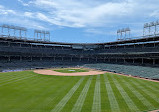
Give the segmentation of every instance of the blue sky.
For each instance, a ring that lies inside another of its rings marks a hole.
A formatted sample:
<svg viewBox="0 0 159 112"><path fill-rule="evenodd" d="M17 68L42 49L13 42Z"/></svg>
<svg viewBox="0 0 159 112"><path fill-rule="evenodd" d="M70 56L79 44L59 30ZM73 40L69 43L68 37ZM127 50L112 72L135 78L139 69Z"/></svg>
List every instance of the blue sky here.
<svg viewBox="0 0 159 112"><path fill-rule="evenodd" d="M75 43L84 42L90 43L97 42L107 42L116 40L116 31L121 28L130 27L132 36L138 36L142 35L142 29L144 23L158 20L159 14L159 0L0 0L0 24L4 24L15 25L25 27L28 29L28 37L33 37L33 30L36 29L50 31L51 33L51 40L58 42L77 42Z"/></svg>

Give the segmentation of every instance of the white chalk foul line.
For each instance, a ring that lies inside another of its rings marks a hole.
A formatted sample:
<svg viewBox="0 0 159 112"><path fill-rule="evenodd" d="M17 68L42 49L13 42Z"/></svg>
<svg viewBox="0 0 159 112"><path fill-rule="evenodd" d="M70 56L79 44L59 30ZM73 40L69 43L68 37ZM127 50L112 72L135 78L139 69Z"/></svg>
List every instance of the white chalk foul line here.
<svg viewBox="0 0 159 112"><path fill-rule="evenodd" d="M92 75L88 80L86 84L85 85L85 86L82 91L75 104L71 112L81 112L85 99L87 95L87 93L89 89L91 83L92 77Z"/></svg>
<svg viewBox="0 0 159 112"><path fill-rule="evenodd" d="M55 108L52 109L51 112L59 112L63 109L65 105L69 100L78 88L83 81L84 79L84 77L80 79L73 87L72 89L71 87L71 89L63 98L55 107Z"/></svg>
<svg viewBox="0 0 159 112"><path fill-rule="evenodd" d="M93 105L92 106L92 112L101 112L101 100L100 87L100 75L98 75L96 81L94 93Z"/></svg>
<svg viewBox="0 0 159 112"><path fill-rule="evenodd" d="M107 92L108 96L111 109L112 112L119 112L120 110L119 106L113 91L111 87L110 82L107 77L108 76L104 75L104 79Z"/></svg>

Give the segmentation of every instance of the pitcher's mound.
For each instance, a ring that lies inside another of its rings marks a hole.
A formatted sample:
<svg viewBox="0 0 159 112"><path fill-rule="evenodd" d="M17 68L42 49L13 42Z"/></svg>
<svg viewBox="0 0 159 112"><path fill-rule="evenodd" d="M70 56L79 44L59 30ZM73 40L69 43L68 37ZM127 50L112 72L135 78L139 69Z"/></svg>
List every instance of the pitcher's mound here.
<svg viewBox="0 0 159 112"><path fill-rule="evenodd" d="M63 76L79 76L94 75L103 74L107 72L94 70L90 69L86 69L88 70L84 72L74 72L68 73L58 72L56 71L58 70L54 71L56 69L51 69L53 70L34 70L35 73L46 75L50 75ZM67 71L74 71L74 69L80 69L78 68L68 68L71 69ZM60 69L60 70L64 71L61 69Z"/></svg>

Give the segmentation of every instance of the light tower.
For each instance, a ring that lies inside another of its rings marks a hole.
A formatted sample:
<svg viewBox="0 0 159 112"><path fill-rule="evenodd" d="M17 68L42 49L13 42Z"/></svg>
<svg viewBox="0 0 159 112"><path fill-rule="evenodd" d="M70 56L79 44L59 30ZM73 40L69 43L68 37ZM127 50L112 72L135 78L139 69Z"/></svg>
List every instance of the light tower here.
<svg viewBox="0 0 159 112"><path fill-rule="evenodd" d="M50 32L48 31L34 30L34 40L41 41L50 41Z"/></svg>
<svg viewBox="0 0 159 112"><path fill-rule="evenodd" d="M143 36L145 36L149 35L149 24L147 23L144 24L143 32Z"/></svg>
<svg viewBox="0 0 159 112"><path fill-rule="evenodd" d="M45 31L45 37L44 41L50 41L50 32L49 31Z"/></svg>
<svg viewBox="0 0 159 112"><path fill-rule="evenodd" d="M155 35L155 26L156 26L155 22L150 22L149 27L150 27L150 31L148 32L150 32L150 36L153 35Z"/></svg>
<svg viewBox="0 0 159 112"><path fill-rule="evenodd" d="M155 30L155 36L159 34L158 28L159 30L158 26L159 28L159 20L156 21Z"/></svg>
<svg viewBox="0 0 159 112"><path fill-rule="evenodd" d="M130 37L130 33L131 31L129 27L125 28L124 28L117 30L117 40L124 40L132 38Z"/></svg>
<svg viewBox="0 0 159 112"><path fill-rule="evenodd" d="M117 40L121 40L121 34L119 33L121 33L120 29L118 30L117 31Z"/></svg>
<svg viewBox="0 0 159 112"><path fill-rule="evenodd" d="M42 36L41 38L42 31L40 30L34 30L34 40L41 41L42 41Z"/></svg>
<svg viewBox="0 0 159 112"><path fill-rule="evenodd" d="M128 27L126 28L125 29L125 39L130 39L130 33L131 31L129 27Z"/></svg>

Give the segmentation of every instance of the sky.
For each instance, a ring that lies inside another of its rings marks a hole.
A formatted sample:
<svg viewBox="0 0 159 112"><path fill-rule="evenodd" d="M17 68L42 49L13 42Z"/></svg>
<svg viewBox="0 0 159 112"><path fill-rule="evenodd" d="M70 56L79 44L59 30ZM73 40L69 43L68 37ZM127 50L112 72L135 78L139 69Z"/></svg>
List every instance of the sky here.
<svg viewBox="0 0 159 112"><path fill-rule="evenodd" d="M158 20L159 16L159 10L158 3L159 5L159 0L0 0L0 24L5 24L19 26L27 28L28 30L27 34L28 38L34 38L34 29L50 31L51 35L51 41L58 42L90 43L107 42L116 41L117 37L116 33L118 29L129 27L131 30L131 37L141 36L143 33L143 27L144 23L150 22Z"/></svg>

